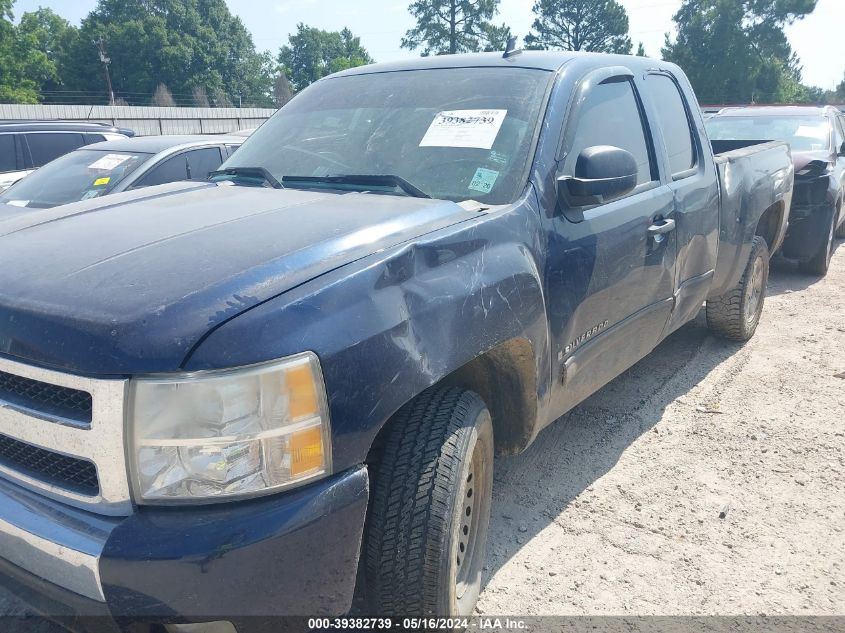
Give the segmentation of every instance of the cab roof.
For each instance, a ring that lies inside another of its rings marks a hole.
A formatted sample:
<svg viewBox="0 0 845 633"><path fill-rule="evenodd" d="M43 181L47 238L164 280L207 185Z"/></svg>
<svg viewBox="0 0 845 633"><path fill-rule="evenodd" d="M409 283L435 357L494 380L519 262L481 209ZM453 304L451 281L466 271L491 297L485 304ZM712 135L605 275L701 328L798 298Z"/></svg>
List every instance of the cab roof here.
<svg viewBox="0 0 845 633"><path fill-rule="evenodd" d="M623 65L633 70L665 64L649 58L624 55L563 51L518 51L506 57L500 52L428 56L390 62L372 64L348 69L325 78L414 70L477 67L513 67L537 69L555 72L567 63L575 59L593 58L598 66Z"/></svg>

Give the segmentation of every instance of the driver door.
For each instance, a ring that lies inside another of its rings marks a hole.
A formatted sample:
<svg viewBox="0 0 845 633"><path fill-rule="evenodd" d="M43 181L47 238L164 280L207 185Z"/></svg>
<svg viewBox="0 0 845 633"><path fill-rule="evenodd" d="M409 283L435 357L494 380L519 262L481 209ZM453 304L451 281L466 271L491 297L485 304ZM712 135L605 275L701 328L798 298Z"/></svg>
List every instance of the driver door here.
<svg viewBox="0 0 845 633"><path fill-rule="evenodd" d="M632 154L638 164L637 186L625 196L585 208L561 203L552 221L547 276L551 323L558 362L557 393L553 395L556 412L562 414L639 360L657 345L672 309L676 245L672 219L674 204L671 188L661 182L653 139L648 129L634 78L628 72L612 74L602 69L582 80L565 126L557 177L574 177L575 164L582 150L603 145L621 148ZM652 227L665 225L670 229L657 234Z"/></svg>

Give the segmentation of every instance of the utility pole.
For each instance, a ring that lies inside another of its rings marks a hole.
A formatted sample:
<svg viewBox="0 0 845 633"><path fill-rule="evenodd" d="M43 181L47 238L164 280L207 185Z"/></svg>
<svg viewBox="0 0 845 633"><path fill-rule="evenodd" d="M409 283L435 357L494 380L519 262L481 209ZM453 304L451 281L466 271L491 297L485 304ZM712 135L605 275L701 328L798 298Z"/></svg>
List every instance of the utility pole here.
<svg viewBox="0 0 845 633"><path fill-rule="evenodd" d="M114 106L115 104L115 99L108 66L110 63L110 58L106 56L103 39L101 37L94 42L98 49L100 61L103 63L109 96L109 105Z"/></svg>

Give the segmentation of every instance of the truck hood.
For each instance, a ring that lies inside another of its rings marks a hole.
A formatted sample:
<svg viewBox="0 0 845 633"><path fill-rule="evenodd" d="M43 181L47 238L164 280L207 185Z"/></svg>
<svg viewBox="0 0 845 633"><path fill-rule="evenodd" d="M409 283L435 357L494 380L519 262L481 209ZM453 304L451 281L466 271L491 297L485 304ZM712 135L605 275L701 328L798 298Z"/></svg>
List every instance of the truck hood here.
<svg viewBox="0 0 845 633"><path fill-rule="evenodd" d="M803 169L810 163L814 161L831 162L831 155L829 151L824 150L818 151L814 151L792 152L793 165L796 172L797 172Z"/></svg>
<svg viewBox="0 0 845 633"><path fill-rule="evenodd" d="M327 272L378 251L478 215L451 202L386 195L285 190L204 183L177 183L0 219L0 354L52 367L92 375L177 371L188 353L207 332L252 307Z"/></svg>

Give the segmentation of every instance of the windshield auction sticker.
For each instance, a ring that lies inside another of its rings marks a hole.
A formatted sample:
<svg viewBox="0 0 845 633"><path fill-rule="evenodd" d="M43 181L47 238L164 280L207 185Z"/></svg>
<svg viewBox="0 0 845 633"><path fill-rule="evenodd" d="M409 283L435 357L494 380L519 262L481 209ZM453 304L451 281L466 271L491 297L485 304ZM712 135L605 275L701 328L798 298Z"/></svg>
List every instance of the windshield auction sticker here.
<svg viewBox="0 0 845 633"><path fill-rule="evenodd" d="M89 165L87 169L100 170L104 170L108 171L112 170L130 158L130 155L118 154L107 154Z"/></svg>
<svg viewBox="0 0 845 633"><path fill-rule="evenodd" d="M457 110L438 112L420 143L419 147L446 147L491 149L507 114L507 110Z"/></svg>

